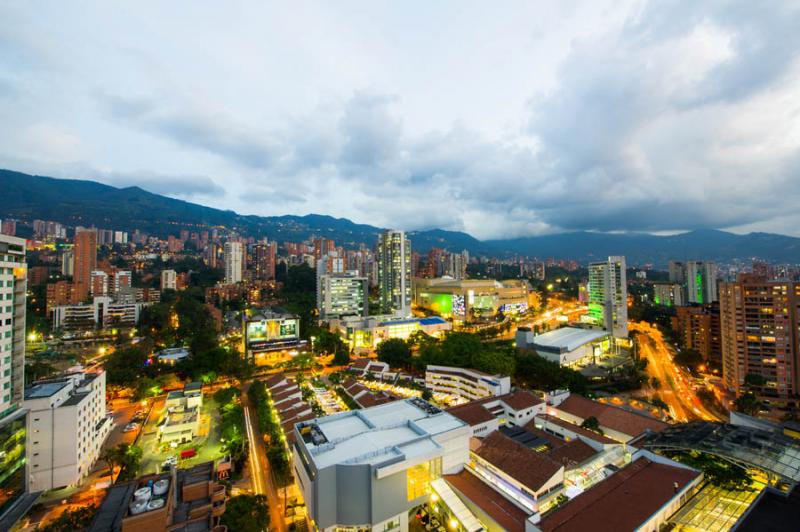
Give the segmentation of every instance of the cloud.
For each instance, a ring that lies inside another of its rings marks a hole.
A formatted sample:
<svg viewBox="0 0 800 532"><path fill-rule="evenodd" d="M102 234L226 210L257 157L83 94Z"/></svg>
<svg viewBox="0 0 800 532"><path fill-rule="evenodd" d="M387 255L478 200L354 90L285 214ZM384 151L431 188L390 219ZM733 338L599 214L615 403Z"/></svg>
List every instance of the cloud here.
<svg viewBox="0 0 800 532"><path fill-rule="evenodd" d="M186 198L222 196L226 195L224 188L207 176L193 175L172 175L155 173L150 171L139 171L130 173L121 173L111 172L107 173L97 172L96 178L108 184L119 187L137 186L152 193Z"/></svg>
<svg viewBox="0 0 800 532"><path fill-rule="evenodd" d="M168 139L183 146L208 152L225 158L245 167L256 168L266 168L273 164L278 148L269 142L267 137L255 130L233 121L223 114L200 109L185 109L175 110L159 103L161 98L127 98L115 95L101 94L99 98L112 119L133 124L145 131Z"/></svg>
<svg viewBox="0 0 800 532"><path fill-rule="evenodd" d="M703 228L752 228L797 234L800 160L800 7L790 2L668 1L596 2L539 4L532 18L524 2L489 11L463 8L455 20L450 9L430 10L424 25L397 25L398 20L411 15L402 8L361 8L311 19L253 5L246 17L210 7L184 27L174 28L169 9L157 20L145 9L132 9L127 24L98 9L85 13L98 30L87 43L73 38L83 26L66 16L56 33L41 41L32 37L40 20L22 7L7 15L13 29L0 32L0 92L16 104L0 107L0 161L23 155L42 166L60 164L105 169L96 174L121 185L138 184L151 191L194 198L217 207L258 214L323 213L376 225L417 229L436 227L464 230L484 239L576 230L669 232ZM148 39L142 39L139 21L147 21ZM311 23L315 32L297 31Z"/></svg>

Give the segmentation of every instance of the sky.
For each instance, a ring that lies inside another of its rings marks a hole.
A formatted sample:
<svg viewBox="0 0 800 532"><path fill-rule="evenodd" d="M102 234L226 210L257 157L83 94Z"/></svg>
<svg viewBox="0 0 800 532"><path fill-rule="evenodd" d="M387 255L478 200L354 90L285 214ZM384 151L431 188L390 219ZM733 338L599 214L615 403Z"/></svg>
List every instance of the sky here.
<svg viewBox="0 0 800 532"><path fill-rule="evenodd" d="M708 228L800 234L800 2L580 0L479 2L458 1L214 2L209 1L51 2L0 0L0 167L55 177L89 179L117 186L137 185L149 191L246 214L327 214L383 227L461 230L484 240L581 230L666 233Z"/></svg>

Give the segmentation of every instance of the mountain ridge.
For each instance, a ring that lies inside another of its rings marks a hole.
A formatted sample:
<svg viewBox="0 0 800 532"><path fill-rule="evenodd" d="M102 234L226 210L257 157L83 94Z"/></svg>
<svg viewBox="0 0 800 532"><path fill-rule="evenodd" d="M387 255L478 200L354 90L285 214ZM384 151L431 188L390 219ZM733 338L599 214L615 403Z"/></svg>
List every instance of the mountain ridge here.
<svg viewBox="0 0 800 532"><path fill-rule="evenodd" d="M312 235L329 237L345 247L356 247L361 244L373 245L382 228L324 214L264 216L239 214L230 210L222 210L150 192L136 185L120 188L93 181L47 177L0 169L0 217L53 220L70 225L87 225L131 231L136 228L161 236L176 234L179 229L220 226L252 235L282 241L300 241ZM501 256L520 255L543 258L550 257L573 259L583 262L602 259L609 255L625 255L631 265L653 264L663 267L669 260L702 259L725 262L758 258L778 263L800 263L800 238L761 232L739 235L715 229L702 229L674 235L661 236L644 233L597 233L584 231L481 241L464 232L435 229L408 231L413 248L424 254L430 247L440 247L455 251L466 249L474 254L491 254Z"/></svg>

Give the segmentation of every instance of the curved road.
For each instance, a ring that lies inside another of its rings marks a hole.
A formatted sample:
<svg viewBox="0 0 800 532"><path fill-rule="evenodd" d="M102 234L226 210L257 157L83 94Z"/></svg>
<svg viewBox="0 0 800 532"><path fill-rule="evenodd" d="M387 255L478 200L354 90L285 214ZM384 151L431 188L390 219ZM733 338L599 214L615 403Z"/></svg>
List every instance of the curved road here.
<svg viewBox="0 0 800 532"><path fill-rule="evenodd" d="M667 405L672 418L679 422L685 422L699 419L706 421L724 421L705 407L698 397L683 370L672 361L671 351L661 332L655 327L645 322L633 322L629 324L630 329L639 332L639 343L640 355L648 359L647 372L650 376L655 376L660 382L661 386L656 392Z"/></svg>

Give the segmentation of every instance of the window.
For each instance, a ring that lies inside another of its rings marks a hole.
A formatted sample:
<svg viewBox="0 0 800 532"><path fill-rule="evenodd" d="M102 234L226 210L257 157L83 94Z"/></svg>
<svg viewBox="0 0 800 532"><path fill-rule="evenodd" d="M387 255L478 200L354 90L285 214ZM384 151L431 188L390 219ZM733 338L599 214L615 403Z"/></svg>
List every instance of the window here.
<svg viewBox="0 0 800 532"><path fill-rule="evenodd" d="M441 459L438 458L412 467L407 470L407 500L411 501L423 496L429 494L431 490L430 483L441 476Z"/></svg>

